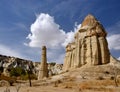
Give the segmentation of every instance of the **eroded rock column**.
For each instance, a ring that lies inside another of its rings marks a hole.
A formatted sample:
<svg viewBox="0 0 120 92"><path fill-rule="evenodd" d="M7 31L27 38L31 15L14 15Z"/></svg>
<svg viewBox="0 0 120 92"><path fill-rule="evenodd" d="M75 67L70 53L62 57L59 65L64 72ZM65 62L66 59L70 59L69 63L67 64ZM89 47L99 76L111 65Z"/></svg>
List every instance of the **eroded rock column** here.
<svg viewBox="0 0 120 92"><path fill-rule="evenodd" d="M46 77L48 77L48 72L47 61L46 52L47 54L46 50L46 46L43 46L42 49L41 61L39 73L38 77L38 81L40 79L42 79Z"/></svg>
<svg viewBox="0 0 120 92"><path fill-rule="evenodd" d="M110 53L109 52L107 40L103 37L99 37L100 48L101 54L101 60L102 62L100 63L105 64L110 62Z"/></svg>

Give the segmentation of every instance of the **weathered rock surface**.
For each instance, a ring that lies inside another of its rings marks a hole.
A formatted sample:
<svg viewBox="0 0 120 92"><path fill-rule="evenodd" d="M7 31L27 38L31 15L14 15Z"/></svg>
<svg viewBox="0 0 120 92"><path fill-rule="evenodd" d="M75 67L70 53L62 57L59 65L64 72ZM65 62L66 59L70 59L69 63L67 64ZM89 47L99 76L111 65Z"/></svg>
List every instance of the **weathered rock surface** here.
<svg viewBox="0 0 120 92"><path fill-rule="evenodd" d="M58 64L52 65L50 62L48 65L48 69L49 73L48 71L49 76L56 75L62 73L63 64Z"/></svg>
<svg viewBox="0 0 120 92"><path fill-rule="evenodd" d="M101 23L98 21L97 20L94 16L90 15L88 15L84 20L82 23L81 27L75 35L74 40L74 42L70 43L66 46L66 53L63 67L63 71L65 71L72 68L80 67L86 64L91 65L89 66L94 65L106 64L110 62L110 53L108 48L108 44L106 38L107 34Z"/></svg>
<svg viewBox="0 0 120 92"><path fill-rule="evenodd" d="M28 60L21 59L16 57L12 57L3 55L0 55L0 66L1 70L0 70L5 76L9 76L9 72L11 68L21 67L22 69L27 70L27 66L29 63L29 61L31 65L29 66L32 68L32 72L35 73L36 71L35 67L33 65L32 61Z"/></svg>
<svg viewBox="0 0 120 92"><path fill-rule="evenodd" d="M40 68L38 76L38 80L41 79L45 78L43 77L48 77L48 67L47 63L46 50L46 46L43 46L42 49L41 62Z"/></svg>
<svg viewBox="0 0 120 92"><path fill-rule="evenodd" d="M27 70L27 65L28 67L29 62L31 62L30 65L31 63L32 72L37 76L38 76L41 63L39 62L33 62L29 60L22 59L15 57L8 56L2 55L0 55L0 73L4 74L5 76L9 76L9 69L13 68L14 66L14 68L18 67L22 67L20 68ZM62 69L63 65L61 64L56 64L55 62L54 66L52 63L48 63L48 67L49 73L47 74L51 73L51 76L54 75L58 74L62 72Z"/></svg>

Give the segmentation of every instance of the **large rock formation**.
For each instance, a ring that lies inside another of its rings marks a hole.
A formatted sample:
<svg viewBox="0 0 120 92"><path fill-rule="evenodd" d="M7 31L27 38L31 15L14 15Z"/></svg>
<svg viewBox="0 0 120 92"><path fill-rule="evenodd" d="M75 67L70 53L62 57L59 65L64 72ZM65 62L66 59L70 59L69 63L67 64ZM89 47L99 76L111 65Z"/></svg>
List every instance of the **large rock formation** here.
<svg viewBox="0 0 120 92"><path fill-rule="evenodd" d="M105 30L101 24L100 23L94 16L90 15L86 16L86 17L82 23L81 27L75 35L75 37L73 38L75 38L74 42L70 43L66 46L66 53L63 67L63 71L64 69L65 71L69 69L79 67L86 64L90 65L94 65L105 64L110 62L110 55L108 47L108 44L106 38L107 34Z"/></svg>
<svg viewBox="0 0 120 92"><path fill-rule="evenodd" d="M42 50L41 63L39 72L38 76L38 80L41 79L45 78L43 77L48 77L48 68L47 63L46 50L46 46L44 46L43 45Z"/></svg>

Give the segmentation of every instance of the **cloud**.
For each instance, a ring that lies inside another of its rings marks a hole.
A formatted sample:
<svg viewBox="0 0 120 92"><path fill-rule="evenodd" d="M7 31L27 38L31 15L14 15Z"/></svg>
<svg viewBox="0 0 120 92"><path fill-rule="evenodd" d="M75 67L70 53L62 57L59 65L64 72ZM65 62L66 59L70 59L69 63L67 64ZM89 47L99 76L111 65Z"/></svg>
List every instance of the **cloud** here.
<svg viewBox="0 0 120 92"><path fill-rule="evenodd" d="M64 42L63 41L62 46L64 46L65 47L68 43L73 41L74 39L74 33L75 32L71 31L67 33L66 34L66 38Z"/></svg>
<svg viewBox="0 0 120 92"><path fill-rule="evenodd" d="M31 30L30 30L31 32L28 36L27 38L31 40L30 41L28 45L31 47L40 47L44 45L45 45L50 48L51 48L61 45L62 41L63 42L65 38L65 33L62 29L61 30L59 25L55 23L54 18L52 17L48 14L41 13L41 14L37 16L36 20L31 26Z"/></svg>
<svg viewBox="0 0 120 92"><path fill-rule="evenodd" d="M120 60L120 57L116 58L119 60Z"/></svg>
<svg viewBox="0 0 120 92"><path fill-rule="evenodd" d="M32 32L26 37L31 40L30 41L28 44L24 43L24 44L29 46L32 47L40 47L44 45L45 45L49 48L54 48L58 46L63 46L65 47L68 43L73 41L75 32L79 29L77 28L80 28L81 24L77 25L77 23L75 23L75 26L74 31L71 31L66 33L64 30L60 29L60 25L56 23L55 24L54 17L53 17L48 14L42 13L38 15L37 16L37 17L35 21L31 26L30 31Z"/></svg>
<svg viewBox="0 0 120 92"><path fill-rule="evenodd" d="M18 52L13 49L12 49L7 46L0 44L0 54L4 55L17 57L22 58L24 58L24 56L23 56Z"/></svg>
<svg viewBox="0 0 120 92"><path fill-rule="evenodd" d="M77 22L75 22L75 24L74 31L69 31L71 32L66 33L66 38L64 42L62 44L64 47L69 43L74 41L74 36L77 31L78 31L81 26L81 24L77 24Z"/></svg>
<svg viewBox="0 0 120 92"><path fill-rule="evenodd" d="M48 49L47 52L48 52L47 56L48 54L48 60L51 61L55 61L59 63L63 62L65 51L64 49L65 47L68 43L73 41L75 32L78 30L81 25L81 24L78 25L76 21L75 25L74 30L69 32L65 32L64 30L60 29L60 25L56 23L55 22L54 17L53 17L48 14L42 13L38 15L37 16L37 17L35 21L31 26L30 31L31 32L26 38L30 40L30 42L28 43L24 43L24 45L26 45L30 47L40 47L44 45L46 45Z"/></svg>
<svg viewBox="0 0 120 92"><path fill-rule="evenodd" d="M120 50L120 34L114 34L112 35L107 37L109 49Z"/></svg>
<svg viewBox="0 0 120 92"><path fill-rule="evenodd" d="M118 21L118 22L111 26L112 27L107 28L107 30L109 33L107 38L108 42L109 49L114 50L120 50L120 36L119 32L120 30L120 21Z"/></svg>

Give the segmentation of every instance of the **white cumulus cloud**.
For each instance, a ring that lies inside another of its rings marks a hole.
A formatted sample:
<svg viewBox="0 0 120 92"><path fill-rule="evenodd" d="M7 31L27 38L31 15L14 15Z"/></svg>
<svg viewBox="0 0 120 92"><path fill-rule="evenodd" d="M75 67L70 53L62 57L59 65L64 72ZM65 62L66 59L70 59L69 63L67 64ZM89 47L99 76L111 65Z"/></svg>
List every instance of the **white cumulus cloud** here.
<svg viewBox="0 0 120 92"><path fill-rule="evenodd" d="M42 13L38 15L37 16L37 17L35 21L31 26L30 31L32 32L26 37L31 40L30 41L27 45L31 47L41 47L42 45L46 45L47 47L52 48L58 46L66 46L68 43L73 41L75 32L79 29L77 28L80 28L81 24L77 25L77 23L75 23L75 26L74 31L71 31L66 33L64 30L60 29L60 25L56 23L55 24L54 17L53 17L48 14ZM26 43L25 44L26 46Z"/></svg>
<svg viewBox="0 0 120 92"><path fill-rule="evenodd" d="M66 38L64 42L62 44L64 47L69 43L74 41L74 36L77 31L78 31L81 26L81 24L77 24L77 21L75 24L74 31L69 31L71 32L66 33Z"/></svg>
<svg viewBox="0 0 120 92"><path fill-rule="evenodd" d="M107 37L109 49L120 50L120 34L112 34L112 35Z"/></svg>
<svg viewBox="0 0 120 92"><path fill-rule="evenodd" d="M120 60L120 57L118 57L118 60Z"/></svg>
<svg viewBox="0 0 120 92"><path fill-rule="evenodd" d="M74 33L75 32L71 31L67 33L66 32L66 36L65 40L62 44L62 46L64 46L65 47L68 43L73 41L74 39Z"/></svg>
<svg viewBox="0 0 120 92"><path fill-rule="evenodd" d="M40 13L42 14L38 15L35 21L31 26L31 30L30 30L31 32L28 36L27 38L31 40L30 41L28 45L32 47L42 47L40 46L45 45L50 48L60 45L62 45L60 44L64 41L65 37L65 33L62 29L61 30L59 25L55 23L54 18L52 17L48 14Z"/></svg>

